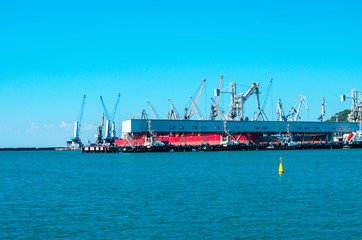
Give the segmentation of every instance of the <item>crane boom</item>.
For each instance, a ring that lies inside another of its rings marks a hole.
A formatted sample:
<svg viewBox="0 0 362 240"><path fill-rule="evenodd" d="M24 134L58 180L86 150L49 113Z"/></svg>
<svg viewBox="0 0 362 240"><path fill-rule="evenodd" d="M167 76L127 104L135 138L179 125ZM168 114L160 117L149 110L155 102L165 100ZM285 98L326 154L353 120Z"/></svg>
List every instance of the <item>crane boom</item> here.
<svg viewBox="0 0 362 240"><path fill-rule="evenodd" d="M296 111L296 115L294 117L294 121L297 121L298 117L299 119L300 117L299 115L302 103L304 104L307 110L309 110L309 109L306 102L305 97L301 95L299 95L297 102L298 103L299 101L298 110Z"/></svg>
<svg viewBox="0 0 362 240"><path fill-rule="evenodd" d="M109 115L109 113L107 109L103 100L102 96L100 96L101 101L104 111L106 118L105 138L107 144L108 143L113 144L113 140L116 139L116 132L114 119L116 115L117 109L119 103L120 97L121 94L119 93L111 115Z"/></svg>
<svg viewBox="0 0 362 240"><path fill-rule="evenodd" d="M269 83L269 85L266 92L267 92L267 94L265 98L261 109L264 110L266 106L267 101L271 91L272 83L273 79L272 77Z"/></svg>
<svg viewBox="0 0 362 240"><path fill-rule="evenodd" d="M243 97L244 101L246 101L254 92L259 86L259 83L254 83L253 81L252 85Z"/></svg>
<svg viewBox="0 0 362 240"><path fill-rule="evenodd" d="M285 114L282 106L281 99L278 99L277 113L278 115L278 121L287 121L287 117L286 119Z"/></svg>
<svg viewBox="0 0 362 240"><path fill-rule="evenodd" d="M150 109L153 114L155 118L156 119L160 119L161 117L159 115L153 107L149 101L147 101L148 105L149 105Z"/></svg>
<svg viewBox="0 0 362 240"><path fill-rule="evenodd" d="M197 105L201 96L203 89L206 79L204 78L200 88L194 102L192 103L194 103L187 118L190 119L193 115L197 107Z"/></svg>
<svg viewBox="0 0 362 240"><path fill-rule="evenodd" d="M269 83L268 87L266 91L266 96L263 103L262 107L260 109L260 105L258 105L259 109L259 111L257 115L256 120L258 120L258 117L261 116L264 122L264 117L267 121L268 119L264 111L270 92L272 84L273 79L272 77ZM256 91L257 93L258 95L258 91Z"/></svg>
<svg viewBox="0 0 362 240"><path fill-rule="evenodd" d="M177 110L174 106L171 100L169 98L168 100L171 107L171 112L170 117L172 117L172 115L173 115L175 119L179 120L180 118L180 116Z"/></svg>
<svg viewBox="0 0 362 240"><path fill-rule="evenodd" d="M195 111L197 115L199 120L202 120L203 118L202 114L200 112L199 107L198 109L197 105L191 96L190 95L191 102L192 100L193 107L195 107Z"/></svg>
<svg viewBox="0 0 362 240"><path fill-rule="evenodd" d="M78 140L80 141L79 137L81 128L81 124L83 116L84 109L86 96L84 93L84 95L80 111L78 120L76 123L75 121L74 137L73 139Z"/></svg>
<svg viewBox="0 0 362 240"><path fill-rule="evenodd" d="M104 111L107 121L108 119L109 121L110 117L108 113L107 109L104 103L102 96L100 96L101 101Z"/></svg>
<svg viewBox="0 0 362 240"><path fill-rule="evenodd" d="M244 118L244 107L245 103L248 99L253 93L258 91L259 83L257 83L253 82L248 91L247 91L244 96L242 93L236 94L236 84L237 83L233 82L230 84L231 92L231 97L230 110L228 114L228 118L231 119L235 119L237 116L239 120L243 120Z"/></svg>
<svg viewBox="0 0 362 240"><path fill-rule="evenodd" d="M224 120L225 118L222 112L224 112L222 108L219 106L220 107L216 110L220 117L220 119ZM216 105L216 101L211 97L211 99L214 104L215 105ZM220 111L221 110L223 111Z"/></svg>
<svg viewBox="0 0 362 240"><path fill-rule="evenodd" d="M81 123L83 116L84 107L85 105L86 96L84 93L84 95L81 107L79 119L79 123Z"/></svg>
<svg viewBox="0 0 362 240"><path fill-rule="evenodd" d="M117 109L120 99L121 94L119 92L114 108L113 109L112 116L110 120L113 121L114 121L114 119L116 115Z"/></svg>
<svg viewBox="0 0 362 240"><path fill-rule="evenodd" d="M301 109L302 102L304 104L307 110L309 110L309 109L307 105L306 99L303 95L299 95L294 106L290 109L287 115L285 117L287 122L288 121L296 121L300 118L299 114Z"/></svg>

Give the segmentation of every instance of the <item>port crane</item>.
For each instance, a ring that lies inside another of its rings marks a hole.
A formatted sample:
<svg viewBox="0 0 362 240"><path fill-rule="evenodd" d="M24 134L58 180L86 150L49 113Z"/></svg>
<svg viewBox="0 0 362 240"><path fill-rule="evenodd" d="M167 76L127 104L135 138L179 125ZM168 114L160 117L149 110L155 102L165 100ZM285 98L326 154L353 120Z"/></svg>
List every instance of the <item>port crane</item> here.
<svg viewBox="0 0 362 240"><path fill-rule="evenodd" d="M234 120L234 119L238 120L242 120L246 119L244 115L244 106L249 97L256 92L259 86L259 83L257 83L253 82L248 91L244 94L240 93L236 95L236 84L237 83L233 82L230 84L231 92L227 92L231 94L231 98L230 109L229 113L227 114L228 118Z"/></svg>
<svg viewBox="0 0 362 240"><path fill-rule="evenodd" d="M318 120L321 120L319 121L324 122L325 110L325 101L324 97L322 97L321 110L321 114L318 118Z"/></svg>
<svg viewBox="0 0 362 240"><path fill-rule="evenodd" d="M115 118L121 94L119 93L117 97L117 99L112 112L112 115L109 115L109 112L108 112L104 102L102 96L100 96L101 101L104 111L106 118L106 124L105 137L104 139L106 143L113 144L114 139L117 139L116 134L115 124L114 119Z"/></svg>
<svg viewBox="0 0 362 240"><path fill-rule="evenodd" d="M234 82L230 83L230 92L224 92L221 90L223 77L222 75L220 78L219 88L218 88L214 90L216 99L215 103L211 108L211 113L209 119L211 120L215 120L218 112L220 112L218 110L220 103L220 97L221 93L226 93L231 94L231 97L230 110L227 115L227 118L233 120L235 119L240 120L244 120L245 116L244 115L244 105L245 103L251 95L258 92L259 83L257 83L253 82L248 91L244 94L240 93L241 94L236 94L236 83Z"/></svg>
<svg viewBox="0 0 362 240"><path fill-rule="evenodd" d="M195 109L195 111L198 117L198 120L202 120L204 119L203 115L202 115L200 110L197 106L197 104L190 95L190 99L192 102L193 106Z"/></svg>
<svg viewBox="0 0 362 240"><path fill-rule="evenodd" d="M256 98L257 108L259 111L258 113L261 111L260 102L260 98L259 96L260 92L259 94L259 89L256 89L255 94L256 94ZM254 121L256 121L258 119L259 115L259 113L258 115L255 111L254 116ZM263 118L264 116L262 115L262 119L264 122L264 118Z"/></svg>
<svg viewBox="0 0 362 240"><path fill-rule="evenodd" d="M288 116L285 116L288 121L296 121L301 118L300 117L299 115L300 113L302 102L308 111L309 109L306 100L306 99L303 95L299 95L295 104L289 111L287 115Z"/></svg>
<svg viewBox="0 0 362 240"><path fill-rule="evenodd" d="M84 93L83 100L81 106L80 113L79 111L79 116L76 122L75 123L74 130L74 134L73 138L70 139L72 140L67 142L67 143L70 148L79 148L83 146L83 145L80 138L81 124L83 116L84 107L85 105L86 96Z"/></svg>
<svg viewBox="0 0 362 240"><path fill-rule="evenodd" d="M190 97L193 103L189 113L187 108L185 108L185 115L184 119L187 120L191 119L191 118L193 115L197 110L197 106L201 96L206 79L204 78L202 83L200 87L196 97L195 96L195 100L192 99L192 97Z"/></svg>
<svg viewBox="0 0 362 240"><path fill-rule="evenodd" d="M262 119L264 122L266 118L267 121L268 119L264 111L269 95L271 91L272 83L273 79L272 77L269 83L268 87L266 91L266 95L265 99L261 108L260 109L259 100L259 93L258 89L256 90L257 96L257 103L259 111L256 117L256 119L257 121L260 115Z"/></svg>
<svg viewBox="0 0 362 240"><path fill-rule="evenodd" d="M150 101L147 101L148 105L149 105L150 109L153 114L156 120L157 119L161 119L160 115L159 115L151 104Z"/></svg>
<svg viewBox="0 0 362 240"><path fill-rule="evenodd" d="M225 116L222 114L225 112L221 106L218 106L216 114L219 114L221 120L225 120ZM215 110L214 106L216 105L216 101L211 97L211 99L214 105L211 105L211 111L212 113L214 109Z"/></svg>
<svg viewBox="0 0 362 240"><path fill-rule="evenodd" d="M95 136L95 137L97 140L96 139L96 144L101 145L102 145L103 141L103 135L104 119L104 111L102 114L100 123L98 127L97 128L98 132Z"/></svg>
<svg viewBox="0 0 362 240"><path fill-rule="evenodd" d="M145 109L143 109L141 115L141 119L148 119L148 115Z"/></svg>
<svg viewBox="0 0 362 240"><path fill-rule="evenodd" d="M287 121L287 119L284 112L281 101L281 99L278 99L277 112L278 117L277 118L278 121Z"/></svg>
<svg viewBox="0 0 362 240"><path fill-rule="evenodd" d="M177 110L174 106L171 100L170 101L170 97L168 100L171 107L171 110L169 114L168 112L167 119L181 120L179 119L181 119L179 114Z"/></svg>
<svg viewBox="0 0 362 240"><path fill-rule="evenodd" d="M351 108L351 112L348 116L348 121L351 122L357 122L361 120L362 118L362 93L361 91L358 95L358 90L356 89L352 89L351 92L351 97L347 97L346 95L341 95L341 101L345 101L347 99L352 99L353 104Z"/></svg>
<svg viewBox="0 0 362 240"><path fill-rule="evenodd" d="M223 79L223 75L221 75L220 79L219 86L218 88L214 90L214 92L216 99L215 101L211 98L214 104L212 105L211 106L211 111L210 115L209 120L215 120L217 116L218 112L220 117L222 120L219 110L220 100L222 84Z"/></svg>

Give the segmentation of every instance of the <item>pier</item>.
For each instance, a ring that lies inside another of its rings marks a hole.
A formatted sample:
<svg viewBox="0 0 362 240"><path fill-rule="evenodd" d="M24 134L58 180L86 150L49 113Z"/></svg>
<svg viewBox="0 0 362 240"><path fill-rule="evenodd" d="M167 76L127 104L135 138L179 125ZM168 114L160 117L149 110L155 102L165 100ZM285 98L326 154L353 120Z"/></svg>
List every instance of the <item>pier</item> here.
<svg viewBox="0 0 362 240"><path fill-rule="evenodd" d="M81 149L82 153L116 153L120 152L120 147L114 146L83 146Z"/></svg>
<svg viewBox="0 0 362 240"><path fill-rule="evenodd" d="M154 146L147 147L145 146L136 146L132 147L128 146L86 146L82 147L82 153L127 153L162 152L190 152L223 151L249 151L268 150L266 151L275 150L291 150L326 149L343 149L343 143L307 143L297 145L289 146L285 144L239 144L226 146L224 145L207 145L209 144L195 146L191 145L176 145Z"/></svg>

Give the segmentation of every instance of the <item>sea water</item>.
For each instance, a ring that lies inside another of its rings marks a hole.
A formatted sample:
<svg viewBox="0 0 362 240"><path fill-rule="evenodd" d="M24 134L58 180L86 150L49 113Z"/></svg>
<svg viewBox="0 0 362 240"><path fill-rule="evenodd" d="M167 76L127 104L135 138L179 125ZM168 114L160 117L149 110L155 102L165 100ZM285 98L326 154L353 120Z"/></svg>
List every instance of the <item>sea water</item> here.
<svg viewBox="0 0 362 240"><path fill-rule="evenodd" d="M362 239L362 149L352 149L350 150L305 150L271 151L208 152L156 153L100 154L83 154L77 151L52 151L0 152L0 239L153 239L355 239ZM279 175L279 157L283 157L284 174Z"/></svg>

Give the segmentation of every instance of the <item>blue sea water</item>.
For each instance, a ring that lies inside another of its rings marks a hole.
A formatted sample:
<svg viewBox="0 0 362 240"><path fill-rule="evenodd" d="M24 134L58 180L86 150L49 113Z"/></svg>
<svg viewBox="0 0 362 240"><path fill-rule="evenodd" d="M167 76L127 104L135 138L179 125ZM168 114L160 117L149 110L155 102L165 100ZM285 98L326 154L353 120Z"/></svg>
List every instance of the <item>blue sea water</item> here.
<svg viewBox="0 0 362 240"><path fill-rule="evenodd" d="M362 239L362 183L361 179L362 167L362 149L346 150L243 151L237 152L136 153L132 154L83 154L79 152L55 151L0 152L0 239L184 239ZM278 175L279 157L283 157L284 174Z"/></svg>

